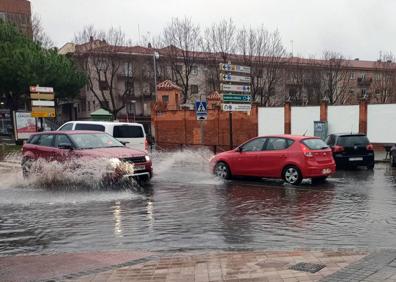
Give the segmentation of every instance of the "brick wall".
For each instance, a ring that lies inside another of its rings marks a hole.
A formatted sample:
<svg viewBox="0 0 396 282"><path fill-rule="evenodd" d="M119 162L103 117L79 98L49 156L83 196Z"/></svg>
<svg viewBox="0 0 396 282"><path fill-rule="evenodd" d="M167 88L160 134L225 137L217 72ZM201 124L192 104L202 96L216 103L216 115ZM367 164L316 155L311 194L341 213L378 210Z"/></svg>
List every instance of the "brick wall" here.
<svg viewBox="0 0 396 282"><path fill-rule="evenodd" d="M208 120L204 121L196 121L196 116L194 111L185 109L183 110L152 113L152 122L155 132L156 143L160 148L169 149L176 148L181 146L200 145L210 146L212 149L221 150L229 149L229 114L218 109L214 109L208 110ZM234 147L253 137L257 136L258 132L257 108L255 106L249 114L242 112L233 112L233 143ZM202 122L203 126L202 130L199 122ZM201 131L203 132L201 137Z"/></svg>

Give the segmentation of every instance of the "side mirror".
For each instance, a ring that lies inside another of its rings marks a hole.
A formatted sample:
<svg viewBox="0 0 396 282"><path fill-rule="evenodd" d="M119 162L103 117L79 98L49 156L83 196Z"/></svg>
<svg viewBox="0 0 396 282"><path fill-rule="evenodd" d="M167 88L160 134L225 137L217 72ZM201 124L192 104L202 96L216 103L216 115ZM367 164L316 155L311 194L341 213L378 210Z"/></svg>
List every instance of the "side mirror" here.
<svg viewBox="0 0 396 282"><path fill-rule="evenodd" d="M69 150L73 150L73 146L71 144L67 143L62 143L58 145L59 150L60 149Z"/></svg>
<svg viewBox="0 0 396 282"><path fill-rule="evenodd" d="M120 143L124 145L125 147L127 143L128 144L131 143L127 141L120 141Z"/></svg>
<svg viewBox="0 0 396 282"><path fill-rule="evenodd" d="M242 151L242 147L237 147L236 151L241 153Z"/></svg>

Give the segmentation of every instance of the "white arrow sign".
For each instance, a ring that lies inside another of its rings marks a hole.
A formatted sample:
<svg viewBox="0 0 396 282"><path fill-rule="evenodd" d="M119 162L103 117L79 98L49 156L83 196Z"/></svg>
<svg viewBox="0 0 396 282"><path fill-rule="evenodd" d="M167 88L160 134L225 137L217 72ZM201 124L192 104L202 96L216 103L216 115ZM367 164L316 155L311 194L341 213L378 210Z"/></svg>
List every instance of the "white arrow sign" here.
<svg viewBox="0 0 396 282"><path fill-rule="evenodd" d="M234 85L222 84L220 85L221 91L228 92L241 92L248 93L252 90L251 89L250 85Z"/></svg>
<svg viewBox="0 0 396 282"><path fill-rule="evenodd" d="M250 74L251 70L251 68L247 66L234 65L230 64L226 64L220 63L219 67L221 71L231 72L235 72L244 73Z"/></svg>
<svg viewBox="0 0 396 282"><path fill-rule="evenodd" d="M223 111L235 111L250 112L251 110L251 104L222 104L222 107Z"/></svg>
<svg viewBox="0 0 396 282"><path fill-rule="evenodd" d="M220 80L223 81L235 82L244 83L249 83L251 82L251 78L246 76L240 76L228 74L220 74Z"/></svg>

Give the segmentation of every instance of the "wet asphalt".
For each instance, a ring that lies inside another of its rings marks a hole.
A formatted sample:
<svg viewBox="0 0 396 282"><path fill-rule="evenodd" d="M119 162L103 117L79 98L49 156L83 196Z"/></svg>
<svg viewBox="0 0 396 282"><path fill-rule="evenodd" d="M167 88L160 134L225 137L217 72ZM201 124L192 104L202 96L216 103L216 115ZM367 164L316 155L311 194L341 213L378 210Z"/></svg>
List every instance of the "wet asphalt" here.
<svg viewBox="0 0 396 282"><path fill-rule="evenodd" d="M142 250L157 251L234 249L262 249L287 250L297 248L310 248L376 250L382 248L396 248L396 169L387 164L377 164L373 171L362 169L339 171L323 184L314 185L305 180L299 187L291 186L277 180L239 180L223 181L215 178L209 171L207 161L211 154L204 151L185 151L173 153L153 154L155 175L150 184L143 187L136 185L127 190L101 189L81 189L60 184L49 187L35 183L25 183L19 171L3 170L0 182L0 255L109 250Z"/></svg>

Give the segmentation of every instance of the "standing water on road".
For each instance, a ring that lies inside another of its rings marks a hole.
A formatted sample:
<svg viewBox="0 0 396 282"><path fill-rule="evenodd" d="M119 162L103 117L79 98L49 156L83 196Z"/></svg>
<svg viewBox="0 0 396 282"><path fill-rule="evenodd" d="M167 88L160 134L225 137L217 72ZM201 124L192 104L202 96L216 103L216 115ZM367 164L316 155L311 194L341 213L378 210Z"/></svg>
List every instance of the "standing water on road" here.
<svg viewBox="0 0 396 282"><path fill-rule="evenodd" d="M47 186L38 182L26 182L17 170L0 170L0 255L15 254L127 249L136 250L166 251L188 249L272 249L311 248L357 248L361 249L396 248L396 216L393 211L396 205L396 171L387 164L378 164L374 171L361 170L341 171L329 179L327 183L315 186L306 181L299 187L288 186L279 181L264 180L260 181L247 181L237 180L222 182L210 173L208 163L211 153L203 150L178 152L156 153L152 156L155 176L147 187L124 190L80 189L73 184L73 189L69 189L68 179L57 183L57 187Z"/></svg>

